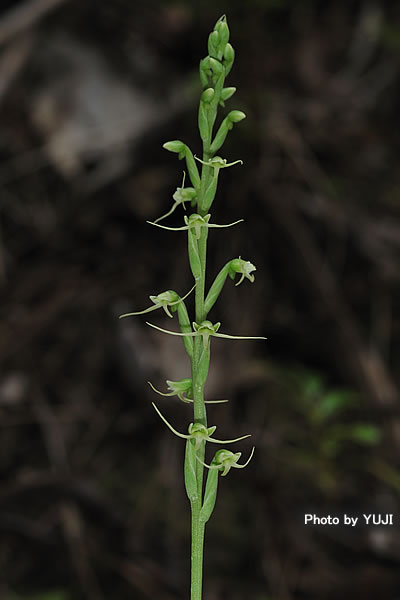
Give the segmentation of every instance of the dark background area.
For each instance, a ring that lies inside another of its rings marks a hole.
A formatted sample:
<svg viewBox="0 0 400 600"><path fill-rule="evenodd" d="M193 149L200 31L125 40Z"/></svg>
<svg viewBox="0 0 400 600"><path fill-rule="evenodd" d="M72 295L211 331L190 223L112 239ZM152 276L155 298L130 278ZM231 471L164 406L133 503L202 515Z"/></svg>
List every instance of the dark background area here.
<svg viewBox="0 0 400 600"><path fill-rule="evenodd" d="M235 288L229 279L210 317L228 334L267 336L267 342L213 340L208 398L229 398L229 404L211 407L208 414L221 440L251 433L254 437L234 446L247 457L254 439L256 454L249 466L222 479L216 509L206 531L205 598L212 600L396 599L400 597L399 410L400 314L400 175L399 166L400 4L393 2L255 0L237 1L22 0L0 4L0 272L1 296L0 343L0 597L5 600L183 599L189 596L190 511L183 484L183 443L169 432L150 406L154 399L177 429L185 431L192 409L173 398L157 398L145 381L165 391L165 380L189 376L189 365L180 340L146 328L145 317L118 320L119 314L149 307L148 296L172 288L183 296L192 286L186 251L186 234L161 231L145 223L168 211L185 165L161 147L166 140L183 139L197 155L202 151L197 130L198 63L207 53L207 37L220 15L226 12L237 59L227 82L239 88L225 110L245 110L248 119L236 126L219 154L231 161L241 158L245 164L222 172L211 219L217 224L246 219L233 229L209 231L208 284L226 261L239 256L257 265L256 281ZM328 516L394 515L394 526L304 526L304 513ZM177 326L158 311L151 314L151 322L176 330ZM183 213L178 208L167 224L181 226Z"/></svg>

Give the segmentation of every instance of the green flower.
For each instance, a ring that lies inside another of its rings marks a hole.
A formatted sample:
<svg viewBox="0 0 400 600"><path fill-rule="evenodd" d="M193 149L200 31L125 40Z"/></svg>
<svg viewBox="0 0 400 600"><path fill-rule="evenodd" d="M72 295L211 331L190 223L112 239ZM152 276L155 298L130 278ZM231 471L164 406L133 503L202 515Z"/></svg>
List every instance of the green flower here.
<svg viewBox="0 0 400 600"><path fill-rule="evenodd" d="M221 323L219 322L213 325L211 322L206 320L199 324L194 322L193 325L194 332L182 333L166 330L148 322L146 324L164 333L183 337L188 336L192 337L201 336L203 337L203 345L207 347L210 336L212 336L229 339L244 339L248 340L253 339L264 339L262 340L268 339L262 336L235 336L227 334L218 333Z"/></svg>
<svg viewBox="0 0 400 600"><path fill-rule="evenodd" d="M230 440L217 440L211 437L216 430L216 426L207 427L200 423L190 423L188 430L188 434L183 434L174 429L172 425L165 418L153 401L152 405L160 417L172 432L179 437L188 440L194 439L195 443L195 450L199 449L202 443L206 441L219 444L234 443L251 436L250 434Z"/></svg>
<svg viewBox="0 0 400 600"><path fill-rule="evenodd" d="M156 224L161 220L166 218L171 215L180 204L181 204L185 211L186 209L185 202L189 202L193 203L196 197L197 192L193 187L189 187L185 188L184 185L186 174L187 173L183 172L183 178L181 187L178 187L173 195L174 204L170 210L165 214L160 217L153 222Z"/></svg>
<svg viewBox="0 0 400 600"><path fill-rule="evenodd" d="M173 316L169 311L168 307L173 307L171 311L175 311L178 304L184 301L194 289L195 284L188 293L182 298L173 290L168 290L157 295L153 295L149 296L150 299L155 305L141 311L123 314L118 318L123 318L151 312L160 308L163 308L168 317L172 318Z"/></svg>
<svg viewBox="0 0 400 600"><path fill-rule="evenodd" d="M193 397L192 378L184 378L178 381L166 380L167 386L170 391L168 393L164 393L155 388L155 387L151 382L147 382L153 390L153 391L160 395L168 397L169 396L177 396L182 402L187 403L193 403ZM229 401L225 399L219 400L213 400L205 401L206 403L211 404L224 403Z"/></svg>
<svg viewBox="0 0 400 600"><path fill-rule="evenodd" d="M185 214L184 218L185 226L179 227L170 227L159 225L155 220L154 222L148 221L146 222L148 223L167 230L174 231L194 230L196 234L196 239L199 239L201 234L201 227L214 228L225 228L230 227L239 223L243 221L243 218L230 224L220 225L208 223L212 215L208 214L203 217L197 213L193 213L188 218Z"/></svg>
<svg viewBox="0 0 400 600"><path fill-rule="evenodd" d="M242 469L246 467L252 459L255 450L254 446L248 459L244 464L240 465L238 463L242 453L240 452L234 453L228 450L224 449L218 450L215 455L210 465L208 465L202 461L196 456L197 459L201 464L209 469L212 469L222 471L222 476L226 476L231 468L237 468Z"/></svg>

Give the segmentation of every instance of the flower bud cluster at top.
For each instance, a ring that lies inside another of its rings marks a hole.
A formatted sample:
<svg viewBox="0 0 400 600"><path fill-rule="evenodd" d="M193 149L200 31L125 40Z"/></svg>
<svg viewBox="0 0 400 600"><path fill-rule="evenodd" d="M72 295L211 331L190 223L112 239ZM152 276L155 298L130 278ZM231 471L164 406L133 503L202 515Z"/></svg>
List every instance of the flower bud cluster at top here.
<svg viewBox="0 0 400 600"><path fill-rule="evenodd" d="M224 159L213 155L222 147L229 132L235 124L240 122L246 117L245 113L239 110L231 110L224 119L223 119L213 139L212 134L219 106L225 107L225 102L231 98L236 91L236 87L224 87L225 79L232 67L235 55L233 47L229 42L230 32L224 15L217 22L208 39L208 56L200 61L200 79L204 89L200 99L198 117L198 126L203 145L203 164L213 168L212 178L201 178L194 160L200 160L193 154L188 146L179 140L173 140L164 144L164 148L178 154L179 159L185 159L192 186L189 199L181 187L178 197L174 195L175 204L167 216L173 211L180 202L190 199L192 206L197 204L198 213L202 216L206 215L212 204L215 197L219 172L221 168L228 167L240 162L236 161L229 163ZM206 181L208 179L206 186L202 186Z"/></svg>

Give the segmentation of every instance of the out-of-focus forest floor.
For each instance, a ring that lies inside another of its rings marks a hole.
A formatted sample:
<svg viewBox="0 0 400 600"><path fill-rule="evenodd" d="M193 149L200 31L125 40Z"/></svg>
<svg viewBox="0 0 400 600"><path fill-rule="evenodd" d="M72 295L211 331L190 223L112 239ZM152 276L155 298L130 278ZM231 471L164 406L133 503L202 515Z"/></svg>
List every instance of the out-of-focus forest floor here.
<svg viewBox="0 0 400 600"><path fill-rule="evenodd" d="M161 231L144 223L168 211L184 165L161 147L166 140L183 139L198 155L201 148L197 131L198 61L207 54L207 37L217 19L226 12L237 57L228 82L239 89L227 108L245 110L248 119L235 128L221 152L228 160L242 159L244 164L222 173L212 221L224 224L244 217L245 224L209 236L208 283L226 261L239 255L257 265L256 282L235 288L229 280L210 318L223 323L223 331L241 335L267 335L267 342L214 341L208 398L230 398L230 403L209 408L209 419L223 440L252 432L257 454L246 470L232 472L221 483L216 509L207 529L205 598L209 600L394 599L400 596L400 422L399 405L400 321L400 173L399 166L400 4L387 1L248 0L182 1L9 0L0 6L0 269L1 299L0 342L0 597L5 600L183 599L188 597L190 523L182 476L183 444L166 429L150 406L155 396L145 381L165 390L165 380L189 376L189 367L180 340L148 329L141 317L118 321L118 314L148 307L148 296L172 288L182 295L191 288L184 235ZM304 513L335 516L394 515L394 526L304 526ZM191 407L168 398L158 401L170 421L182 432L191 420ZM169 328L164 316L154 312L153 322ZM168 223L179 226L183 215L177 210ZM246 457L252 447L247 441L237 446Z"/></svg>

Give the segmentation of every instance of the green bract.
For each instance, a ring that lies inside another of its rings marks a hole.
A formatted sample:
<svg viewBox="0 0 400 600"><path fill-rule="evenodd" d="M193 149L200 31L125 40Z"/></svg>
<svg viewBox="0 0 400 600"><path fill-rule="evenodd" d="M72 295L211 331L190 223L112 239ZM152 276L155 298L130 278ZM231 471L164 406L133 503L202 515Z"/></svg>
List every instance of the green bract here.
<svg viewBox="0 0 400 600"><path fill-rule="evenodd" d="M220 444L235 443L245 439L248 435L224 441L213 438L216 427L207 425L206 403L227 401L223 400L210 401L205 399L205 388L210 368L211 337L242 340L265 339L264 337L234 336L220 332L221 322L212 323L207 316L218 299L228 276L233 280L238 276L237 286L246 279L253 283L255 267L253 263L240 257L229 260L218 272L210 288L206 291L207 242L210 231L233 226L244 219L237 220L225 225L211 223L210 208L215 200L220 170L238 164L243 164L242 160L229 161L215 154L223 145L234 124L239 124L247 116L241 110L233 109L223 116L215 128L219 106L223 108L236 92L236 87L225 86L225 80L234 63L235 53L230 41L230 33L225 14L217 22L208 38L208 55L200 61L200 79L203 87L198 108L198 125L202 147L202 155L199 159L182 140L167 141L164 145L165 149L178 155L179 160L185 159L187 172L192 186L185 187L185 172L181 186L173 194L173 204L169 211L150 223L166 231L187 231L188 262L194 281L195 308L194 315L190 318L184 301L188 294L181 299L176 292L169 290L149 297L154 305L140 312L126 314L121 316L138 315L162 308L170 318L177 312L180 331L173 331L148 323L154 329L181 338L190 361L190 372L188 376L176 381L166 380L168 392L161 392L149 383L154 392L163 396L175 396L184 403L193 405L193 416L187 419L189 423L187 433L180 433L166 419L154 403L154 408L167 426L177 437L185 440L184 476L185 488L191 505L192 519L191 600L202 600L203 547L205 526L214 510L217 495L219 475L225 476L232 468L244 468L253 457L254 447L246 463L239 464L241 452L234 453L224 449L218 451L209 466L204 460L206 443ZM186 210L186 203L194 209L191 215L184 215L182 225L177 227L162 225L158 222L169 217L180 205ZM203 484L204 466L208 469L206 485ZM200 164L200 174L196 161Z"/></svg>

